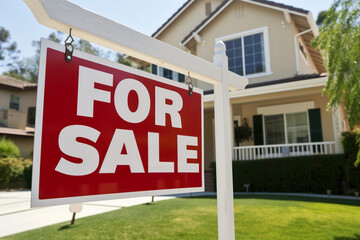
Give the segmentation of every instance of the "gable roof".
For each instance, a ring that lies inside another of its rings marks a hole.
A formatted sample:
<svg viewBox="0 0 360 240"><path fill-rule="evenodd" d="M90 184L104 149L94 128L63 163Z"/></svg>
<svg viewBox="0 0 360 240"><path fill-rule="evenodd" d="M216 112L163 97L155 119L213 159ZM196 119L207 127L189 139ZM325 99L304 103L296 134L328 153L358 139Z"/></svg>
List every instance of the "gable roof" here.
<svg viewBox="0 0 360 240"><path fill-rule="evenodd" d="M309 11L299 8L294 7L289 5L282 4L271 1L265 0L241 0L241 1L270 8L283 11L285 10L289 12L297 15L301 15L305 17L306 17L309 12ZM235 0L224 0L218 7L189 33L187 34L181 42L181 44L185 45L192 37L194 32L198 32L202 29L209 23L232 2Z"/></svg>
<svg viewBox="0 0 360 240"><path fill-rule="evenodd" d="M9 88L19 90L36 89L38 84L27 82L20 80L4 75L0 76L0 88Z"/></svg>
<svg viewBox="0 0 360 240"><path fill-rule="evenodd" d="M156 38L160 33L168 27L171 23L173 21L184 11L193 3L194 3L195 0L187 0L171 17L156 30L151 36L152 37Z"/></svg>
<svg viewBox="0 0 360 240"><path fill-rule="evenodd" d="M304 14L308 14L310 12L309 11L299 8L294 7L289 5L278 3L272 1L264 0L242 0L242 1L255 4L264 6L265 7L269 7L281 9L285 10L284 9L294 13ZM155 38L162 32L178 17L193 3L196 1L194 0L187 0L171 17L154 32L151 36ZM209 19L215 15L227 2L231 2L234 0L225 0L203 21L204 23L206 19Z"/></svg>
<svg viewBox="0 0 360 240"><path fill-rule="evenodd" d="M264 7L270 8L276 10L290 13L296 27L301 34L300 38L301 37L314 63L318 73L322 73L326 72L321 55L320 51L312 48L311 44L311 40L318 34L318 30L310 12L306 10L288 5L277 3L272 1L264 0L242 0L240 1ZM181 42L182 45L186 45L191 39L193 39L195 34L197 34L210 23L210 22L233 2L237 0L224 0L214 11L199 24L191 31L187 34ZM305 32L310 29L312 31Z"/></svg>

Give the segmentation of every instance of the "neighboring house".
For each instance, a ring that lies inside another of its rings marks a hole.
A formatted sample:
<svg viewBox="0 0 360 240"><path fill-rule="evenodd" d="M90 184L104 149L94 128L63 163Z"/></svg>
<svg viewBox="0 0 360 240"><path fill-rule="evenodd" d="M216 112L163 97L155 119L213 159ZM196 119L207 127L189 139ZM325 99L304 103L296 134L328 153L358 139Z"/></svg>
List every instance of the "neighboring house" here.
<svg viewBox="0 0 360 240"><path fill-rule="evenodd" d="M31 157L33 149L34 137L35 113L36 99L37 84L25 82L8 76L0 76L0 137L4 136L9 139L11 139L19 148L22 157Z"/></svg>
<svg viewBox="0 0 360 240"><path fill-rule="evenodd" d="M342 152L341 141L341 132L348 129L348 124L342 106L327 110L328 96L321 94L327 80L326 72L319 50L311 48L311 41L318 33L318 29L310 12L295 7L264 0L189 0L166 22L154 33L153 37L183 50L212 62L215 43L220 40L225 43L229 66L229 70L244 76L249 79L249 83L245 90L230 92L231 109L235 124L242 125L245 120L249 125L253 133L250 141L243 142L240 147L234 147L234 159L247 160L274 157L310 154L337 153ZM209 170L210 163L215 160L214 147L214 98L211 85L195 80L194 85L205 90L204 116L205 154L205 169ZM185 76L152 64L152 72L174 80L184 82Z"/></svg>

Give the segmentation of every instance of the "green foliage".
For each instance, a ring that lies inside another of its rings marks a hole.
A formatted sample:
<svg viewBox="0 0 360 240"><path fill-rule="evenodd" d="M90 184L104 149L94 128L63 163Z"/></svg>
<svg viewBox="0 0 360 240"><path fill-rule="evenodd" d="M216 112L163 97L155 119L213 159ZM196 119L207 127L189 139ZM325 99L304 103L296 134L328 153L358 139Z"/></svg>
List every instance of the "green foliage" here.
<svg viewBox="0 0 360 240"><path fill-rule="evenodd" d="M6 137L1 137L3 138L0 138L0 158L11 157L18 157L20 156L20 152L18 147L14 144L14 142L9 139L4 138Z"/></svg>
<svg viewBox="0 0 360 240"><path fill-rule="evenodd" d="M11 37L10 36L10 32L4 28L0 26L0 67L4 67L4 66L8 67L12 67L14 62L18 57L17 43L15 42L10 42Z"/></svg>
<svg viewBox="0 0 360 240"><path fill-rule="evenodd" d="M360 169L355 169L352 164L347 164L344 154L338 155L322 155L304 156L285 158L268 159L248 161L233 161L233 176L234 192L245 192L244 184L250 184L250 191L257 192L284 192L307 193L317 193L324 194L328 188L335 194L344 194L344 185L350 186L354 188L360 187L360 183L356 174L352 175L348 179L347 169L355 172L360 176ZM213 170L214 178L216 173ZM214 162L212 167L215 168Z"/></svg>
<svg viewBox="0 0 360 240"><path fill-rule="evenodd" d="M355 130L350 132L343 132L342 135L342 144L347 157L351 162L353 162L356 167L359 165L360 161L360 157L359 153L360 147L360 129Z"/></svg>
<svg viewBox="0 0 360 240"><path fill-rule="evenodd" d="M240 126L236 126L234 129L235 140L238 146L239 146L239 144L246 140L246 141L250 140L250 139L252 135L252 129L249 127L247 122L245 118L244 120L244 123Z"/></svg>
<svg viewBox="0 0 360 240"><path fill-rule="evenodd" d="M327 12L328 11L322 11L320 12L319 12L316 22L317 25L322 25L323 22L326 16Z"/></svg>
<svg viewBox="0 0 360 240"><path fill-rule="evenodd" d="M317 47L322 50L325 65L328 72L328 81L325 90L329 98L329 107L334 106L344 101L351 128L352 128L360 123L360 46L360 0L336 0L330 9L326 12L326 16L323 21L319 36L315 38L312 43L313 47Z"/></svg>
<svg viewBox="0 0 360 240"><path fill-rule="evenodd" d="M23 176L26 184L26 188L29 189L31 188L32 180L32 167L33 165L31 160L27 159L25 159L23 163L24 165L24 167Z"/></svg>
<svg viewBox="0 0 360 240"><path fill-rule="evenodd" d="M343 132L342 135L342 143L344 150L346 158L348 169L347 167L348 178L352 180L349 183L349 188L352 188L358 190L356 191L360 191L360 177L358 165L360 164L360 129L357 130L349 132Z"/></svg>
<svg viewBox="0 0 360 240"><path fill-rule="evenodd" d="M32 163L32 161L28 159L17 158L13 157L9 157L5 158L0 158L0 189L9 188L11 182L15 181L16 180L24 175L24 171L25 169L29 169Z"/></svg>

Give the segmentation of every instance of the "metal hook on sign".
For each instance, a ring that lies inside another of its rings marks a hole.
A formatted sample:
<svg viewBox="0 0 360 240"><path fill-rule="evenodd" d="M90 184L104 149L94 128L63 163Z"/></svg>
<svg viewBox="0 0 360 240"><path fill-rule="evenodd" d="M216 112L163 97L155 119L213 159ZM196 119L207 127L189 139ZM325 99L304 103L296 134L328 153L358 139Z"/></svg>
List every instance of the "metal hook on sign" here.
<svg viewBox="0 0 360 240"><path fill-rule="evenodd" d="M66 38L65 43L65 60L68 64L69 63L71 62L74 49L74 46L71 44L75 41L74 40L71 34L72 29L70 27L70 32L68 37Z"/></svg>
<svg viewBox="0 0 360 240"><path fill-rule="evenodd" d="M188 77L187 75L186 81L185 81L188 86L189 96L192 96L193 91L193 87L192 78L190 76L190 72L188 72Z"/></svg>

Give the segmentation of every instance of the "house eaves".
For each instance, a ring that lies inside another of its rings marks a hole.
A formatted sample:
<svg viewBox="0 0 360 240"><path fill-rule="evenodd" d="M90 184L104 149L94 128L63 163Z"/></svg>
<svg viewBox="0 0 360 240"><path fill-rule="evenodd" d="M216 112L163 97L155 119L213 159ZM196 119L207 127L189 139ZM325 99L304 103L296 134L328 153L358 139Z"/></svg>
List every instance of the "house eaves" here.
<svg viewBox="0 0 360 240"><path fill-rule="evenodd" d="M25 130L21 129L10 128L4 127L0 127L0 135L12 135L21 136L30 137L34 137L34 132L29 132Z"/></svg>
<svg viewBox="0 0 360 240"><path fill-rule="evenodd" d="M307 78L291 81L278 82L277 84L266 85L251 88L247 88L243 90L239 91L234 91L229 93L229 97L230 99L262 95L267 94L284 92L289 91L296 91L302 89L306 89L318 87L323 87L327 84L328 77L320 75L313 78ZM214 102L214 94L208 94L204 96L204 103L209 102Z"/></svg>
<svg viewBox="0 0 360 240"><path fill-rule="evenodd" d="M33 83L31 83L20 80L4 75L3 75L1 76L0 77L0 88L6 88L16 90L20 90L35 89L37 88L37 84Z"/></svg>
<svg viewBox="0 0 360 240"><path fill-rule="evenodd" d="M156 38L166 29L166 28L182 14L191 4L195 2L195 0L189 0L185 2L172 16L161 26L150 36Z"/></svg>
<svg viewBox="0 0 360 240"><path fill-rule="evenodd" d="M277 3L272 1L262 0L242 0L240 1L248 3L280 11L286 11L291 14L298 15L303 17L307 17L310 12L306 10L288 5ZM224 0L213 12L198 25L189 33L187 34L181 42L182 45L186 45L193 37L194 32L195 33L197 34L204 28L219 14L228 6L231 5L229 4L235 0Z"/></svg>

